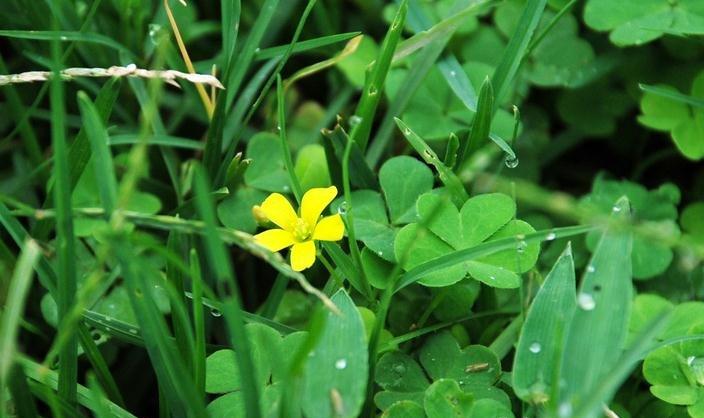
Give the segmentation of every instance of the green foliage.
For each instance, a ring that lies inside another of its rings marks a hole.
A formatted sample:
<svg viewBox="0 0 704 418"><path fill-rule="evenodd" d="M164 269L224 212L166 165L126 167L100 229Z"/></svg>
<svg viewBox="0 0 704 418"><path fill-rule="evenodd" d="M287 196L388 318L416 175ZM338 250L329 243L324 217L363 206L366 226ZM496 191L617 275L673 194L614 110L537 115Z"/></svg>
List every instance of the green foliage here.
<svg viewBox="0 0 704 418"><path fill-rule="evenodd" d="M0 241L0 416L46 417L449 418L593 418L601 415L646 418L704 418L704 154L704 3L699 0L311 0L139 1L133 0L43 1L4 0L0 17L0 113ZM312 266L295 272L287 251L305 253ZM293 215L281 199L296 203Z"/></svg>

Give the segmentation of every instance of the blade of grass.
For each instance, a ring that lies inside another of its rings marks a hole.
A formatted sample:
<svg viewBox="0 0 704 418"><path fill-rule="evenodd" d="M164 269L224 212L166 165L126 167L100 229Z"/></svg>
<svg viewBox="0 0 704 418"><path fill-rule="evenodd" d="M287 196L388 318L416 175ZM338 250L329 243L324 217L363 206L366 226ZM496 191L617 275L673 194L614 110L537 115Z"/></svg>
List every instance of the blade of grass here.
<svg viewBox="0 0 704 418"><path fill-rule="evenodd" d="M118 386L111 374L108 366L104 360L98 348L86 326L82 324L78 328L77 334L83 350L90 362L96 374L95 377L105 389L110 400L119 406L125 407L125 403Z"/></svg>
<svg viewBox="0 0 704 418"><path fill-rule="evenodd" d="M199 261L196 250L192 248L189 255L190 260L192 292L192 310L195 341L195 348L192 355L194 382L200 396L205 398L205 387L206 367L205 363L206 355L206 336L203 303L202 278Z"/></svg>
<svg viewBox="0 0 704 418"><path fill-rule="evenodd" d="M367 152L366 159L370 166L376 167L384 154L387 150L394 131L394 118L399 116L403 113L416 91L420 86L431 69L444 50L451 36L446 36L438 39L424 49L411 66L402 83L403 88L399 89L397 93L390 101L381 123L374 137L371 142Z"/></svg>
<svg viewBox="0 0 704 418"><path fill-rule="evenodd" d="M624 345L627 333L633 291L631 266L632 232L614 223L620 221L626 221L630 215L630 204L626 198L622 198L615 205L611 216L612 224L607 227L586 268L577 297L578 306L567 332L561 376L565 383L561 388L560 402L576 407L580 406L580 401L587 398L591 392L602 385L602 380L617 364Z"/></svg>
<svg viewBox="0 0 704 418"><path fill-rule="evenodd" d="M467 156L484 144L489 137L494 111L494 92L491 82L487 76L481 87L477 104L477 109L470 132L466 140L461 143L457 154L456 169L459 170L462 166Z"/></svg>
<svg viewBox="0 0 704 418"><path fill-rule="evenodd" d="M10 383L8 389L14 403L16 416L22 418L30 418L39 417L37 410L36 404L30 390L23 368L18 364L14 364L10 371L9 378ZM0 395L0 398L4 398L4 395ZM4 413L0 412L0 416Z"/></svg>
<svg viewBox="0 0 704 418"><path fill-rule="evenodd" d="M447 188L450 193L452 200L456 205L460 206L470 197L461 181L453 171L443 163L437 155L423 139L410 129L402 120L395 118L395 122L403 134L405 138L426 163L433 165L438 173L440 180Z"/></svg>
<svg viewBox="0 0 704 418"><path fill-rule="evenodd" d="M354 127L350 135L351 139L357 144L363 153L366 149L375 113L382 96L384 84L391 65L394 53L399 43L404 27L408 6L407 0L403 0L385 37L375 61L368 70L361 98L355 111L355 115L361 120Z"/></svg>
<svg viewBox="0 0 704 418"><path fill-rule="evenodd" d="M109 37L94 33L66 31L46 31L24 30L0 30L0 37L4 37L16 39L24 39L48 41L59 41L64 42L68 41L93 43L109 47L118 51L131 55L131 51L121 44Z"/></svg>
<svg viewBox="0 0 704 418"><path fill-rule="evenodd" d="M175 148L179 148L191 150L202 150L203 146L202 142L187 138L178 137L169 135L162 135L154 134L146 139L149 145L158 145ZM141 136L136 134L123 134L121 135L114 135L109 137L108 142L110 146L129 145L133 145L139 143L141 140Z"/></svg>
<svg viewBox="0 0 704 418"><path fill-rule="evenodd" d="M528 0L514 32L493 75L492 82L495 93L495 104L501 103L507 93L511 83L515 77L520 67L534 33L539 23L548 0Z"/></svg>
<svg viewBox="0 0 704 418"><path fill-rule="evenodd" d="M578 0L571 0L566 4L565 4L543 29L534 38L530 43L528 48L524 55L524 59L528 57L543 40L544 40L547 35L555 26L576 4Z"/></svg>
<svg viewBox="0 0 704 418"><path fill-rule="evenodd" d="M56 237L58 253L57 296L56 300L59 318L68 314L75 300L76 286L74 238L71 202L71 193L65 124L65 102L63 81L60 77L56 76L51 79L50 93L51 115L51 129L52 145L54 152L54 177L55 181L54 200L56 207ZM59 396L70 405L74 405L76 401L77 367L77 339L74 337L69 340L59 355L59 379L58 388ZM53 70L56 75L61 70L61 48L58 40L54 39L51 44L51 50Z"/></svg>
<svg viewBox="0 0 704 418"><path fill-rule="evenodd" d="M276 92L277 102L277 129L279 133L280 145L285 167L289 177L289 182L292 190L297 202L300 204L303 196L303 191L299 181L296 175L291 153L287 138L286 131L285 98L283 93L282 82L280 75L276 73L277 88Z"/></svg>
<svg viewBox="0 0 704 418"><path fill-rule="evenodd" d="M347 32L345 33L335 34L307 40L303 41L299 41L294 44L291 53L300 53L335 44L341 42L345 42L361 34L361 32ZM265 60L277 57L283 56L292 44L288 44L262 49L255 52L255 60Z"/></svg>
<svg viewBox="0 0 704 418"><path fill-rule="evenodd" d="M226 0L221 2L221 36L223 44L223 49L224 61L222 64L222 68L228 68L229 64L232 60L234 55L239 31L241 12L241 0Z"/></svg>
<svg viewBox="0 0 704 418"><path fill-rule="evenodd" d="M24 245L11 279L8 291L7 301L0 317L0 393L4 394L7 386L7 379L13 365L16 347L16 339L19 332L20 321L31 285L35 266L38 262L40 254L40 248L34 240L28 240Z"/></svg>
<svg viewBox="0 0 704 418"><path fill-rule="evenodd" d="M639 83L639 88L643 91L649 93L681 103L689 105L695 107L700 108L704 108L704 100L691 96L687 95L658 86L650 85Z"/></svg>
<svg viewBox="0 0 704 418"><path fill-rule="evenodd" d="M26 357L23 356L18 358L18 362L23 367L27 377L50 388L56 390L58 379L57 373ZM87 388L81 385L77 385L78 402L90 410L92 410L93 405L91 391ZM124 409L106 399L105 403L112 416L116 418L137 418Z"/></svg>
<svg viewBox="0 0 704 418"><path fill-rule="evenodd" d="M207 256L218 285L220 295L224 300L222 309L228 326L228 331L232 346L237 348L235 352L242 385L242 390L247 417L256 418L261 417L258 386L255 382L254 367L251 356L250 345L245 331L239 291L230 260L226 253L223 243L216 230L215 210L208 194L209 189L205 175L200 166L196 166L194 179L196 202L199 214L205 225L206 233L203 237Z"/></svg>
<svg viewBox="0 0 704 418"><path fill-rule="evenodd" d="M489 241L473 247L457 251L453 253L432 260L422 264L408 271L400 277L396 290L397 291L419 280L426 275L463 262L481 257L501 251L516 248L517 237L508 237L500 239ZM549 230L539 231L519 237L528 244L535 242L546 241L548 237L563 238L583 234L593 230L594 226L587 225L583 226L576 226L556 228Z"/></svg>

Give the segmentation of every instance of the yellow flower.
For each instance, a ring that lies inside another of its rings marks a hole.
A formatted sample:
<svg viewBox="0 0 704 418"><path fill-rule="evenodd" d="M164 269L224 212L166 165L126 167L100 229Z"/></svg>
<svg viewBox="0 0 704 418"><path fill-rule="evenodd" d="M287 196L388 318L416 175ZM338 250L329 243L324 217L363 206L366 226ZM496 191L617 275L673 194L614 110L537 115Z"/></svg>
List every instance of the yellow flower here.
<svg viewBox="0 0 704 418"><path fill-rule="evenodd" d="M316 255L316 247L314 241L337 241L343 239L344 229L344 224L339 214L320 218L323 211L332 201L338 193L335 185L327 188L313 188L306 192L301 201L300 214L296 213L289 201L282 195L278 193L272 193L259 207L258 211L280 228L265 231L254 236L256 242L274 252L291 247L290 255L291 265L294 271L301 271L310 267L314 264Z"/></svg>

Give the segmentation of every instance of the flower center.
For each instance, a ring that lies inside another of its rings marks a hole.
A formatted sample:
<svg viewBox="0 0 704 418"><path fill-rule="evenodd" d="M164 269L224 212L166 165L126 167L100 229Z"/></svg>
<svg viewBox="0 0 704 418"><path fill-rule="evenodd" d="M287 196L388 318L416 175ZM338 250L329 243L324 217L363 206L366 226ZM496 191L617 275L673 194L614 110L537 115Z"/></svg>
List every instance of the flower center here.
<svg viewBox="0 0 704 418"><path fill-rule="evenodd" d="M293 234L295 239L300 242L305 241L310 238L312 232L310 227L304 219L298 218L295 223L293 229Z"/></svg>

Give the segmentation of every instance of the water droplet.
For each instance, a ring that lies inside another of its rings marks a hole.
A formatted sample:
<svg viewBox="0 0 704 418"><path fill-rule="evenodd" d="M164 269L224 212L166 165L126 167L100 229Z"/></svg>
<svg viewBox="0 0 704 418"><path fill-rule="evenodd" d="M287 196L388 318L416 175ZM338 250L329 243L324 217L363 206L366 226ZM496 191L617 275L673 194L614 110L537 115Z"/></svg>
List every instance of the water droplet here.
<svg viewBox="0 0 704 418"><path fill-rule="evenodd" d="M450 70L450 76L452 77L456 77L457 74L456 71L452 70L451 72Z"/></svg>
<svg viewBox="0 0 704 418"><path fill-rule="evenodd" d="M398 364L393 367L393 371L397 374L401 375L405 373L406 371L406 366L403 364Z"/></svg>
<svg viewBox="0 0 704 418"><path fill-rule="evenodd" d="M258 46L255 50L255 53L259 53L261 50Z"/></svg>
<svg viewBox="0 0 704 418"><path fill-rule="evenodd" d="M519 159L515 156L507 156L504 161L506 166L509 168L516 168L519 164Z"/></svg>
<svg viewBox="0 0 704 418"><path fill-rule="evenodd" d="M588 265L586 269L587 272L590 273L594 273L596 270L594 266L592 265Z"/></svg>
<svg viewBox="0 0 704 418"><path fill-rule="evenodd" d="M362 118L356 115L354 115L349 118L349 124L352 128L353 127L357 125L362 122Z"/></svg>
<svg viewBox="0 0 704 418"><path fill-rule="evenodd" d="M587 293L580 293L578 296L577 301L580 308L586 311L590 311L596 308L596 303L592 295L591 295Z"/></svg>
<svg viewBox="0 0 704 418"><path fill-rule="evenodd" d="M565 403L560 404L558 408L558 416L561 418L567 418L571 416L572 414L572 407L571 403L567 402L563 402Z"/></svg>
<svg viewBox="0 0 704 418"><path fill-rule="evenodd" d="M343 358L342 359L338 359L335 363L335 368L339 370L345 369L347 366L347 360Z"/></svg>
<svg viewBox="0 0 704 418"><path fill-rule="evenodd" d="M212 308L210 312L213 317L220 317L222 316L222 312L220 310L213 308Z"/></svg>
<svg viewBox="0 0 704 418"><path fill-rule="evenodd" d="M496 277L492 275L488 277L490 278L489 279L493 281L497 280L496 279Z"/></svg>
<svg viewBox="0 0 704 418"><path fill-rule="evenodd" d="M349 204L345 201L343 201L340 205L337 210L338 214L342 215L346 215L349 209Z"/></svg>
<svg viewBox="0 0 704 418"><path fill-rule="evenodd" d="M695 356L689 356L687 359L687 364L688 366L692 366L693 363L696 358Z"/></svg>
<svg viewBox="0 0 704 418"><path fill-rule="evenodd" d="M551 241L556 239L556 234L554 232L550 232L545 238L547 241Z"/></svg>
<svg viewBox="0 0 704 418"><path fill-rule="evenodd" d="M375 96L378 92L378 91L376 87L377 86L371 85L368 90L368 95L371 96Z"/></svg>
<svg viewBox="0 0 704 418"><path fill-rule="evenodd" d="M403 132L405 136L406 135L407 136L411 134L411 130L409 128L405 128Z"/></svg>
<svg viewBox="0 0 704 418"><path fill-rule="evenodd" d="M541 350L542 348L540 343L536 342L534 342L529 346L529 350L531 353L538 354Z"/></svg>
<svg viewBox="0 0 704 418"><path fill-rule="evenodd" d="M377 254L377 255L381 257L382 255L383 257L383 252L382 251L378 251Z"/></svg>
<svg viewBox="0 0 704 418"><path fill-rule="evenodd" d="M528 245L525 240L520 240L519 242L518 240L516 247L516 251L519 253L524 253L526 250L528 246Z"/></svg>
<svg viewBox="0 0 704 418"><path fill-rule="evenodd" d="M619 206L615 205L614 207L613 205L612 211L615 212L619 212L623 209Z"/></svg>
<svg viewBox="0 0 704 418"><path fill-rule="evenodd" d="M63 41L67 41L68 39L68 37L66 36L60 36L60 40Z"/></svg>
<svg viewBox="0 0 704 418"><path fill-rule="evenodd" d="M282 188L282 189L284 192L288 192L290 189L290 187L286 185L285 184Z"/></svg>

